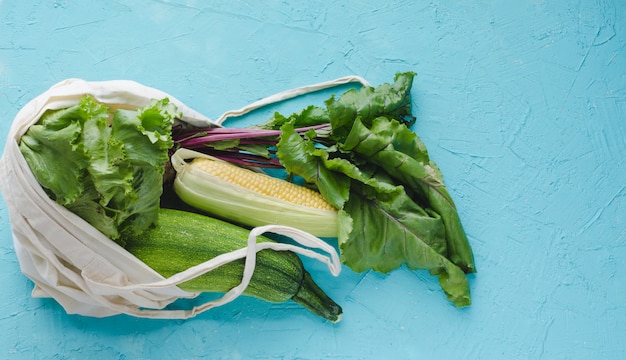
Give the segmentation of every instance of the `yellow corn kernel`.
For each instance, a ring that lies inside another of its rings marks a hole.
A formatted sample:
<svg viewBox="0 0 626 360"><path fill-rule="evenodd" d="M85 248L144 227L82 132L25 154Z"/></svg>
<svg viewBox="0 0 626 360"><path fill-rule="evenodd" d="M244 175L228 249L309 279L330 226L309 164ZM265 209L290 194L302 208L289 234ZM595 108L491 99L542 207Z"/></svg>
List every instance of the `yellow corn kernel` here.
<svg viewBox="0 0 626 360"><path fill-rule="evenodd" d="M204 158L195 158L189 166L197 169L244 188L266 196L272 197L298 205L325 210L336 210L333 206L324 199L319 192L313 190L296 184L261 173L240 167L223 161Z"/></svg>

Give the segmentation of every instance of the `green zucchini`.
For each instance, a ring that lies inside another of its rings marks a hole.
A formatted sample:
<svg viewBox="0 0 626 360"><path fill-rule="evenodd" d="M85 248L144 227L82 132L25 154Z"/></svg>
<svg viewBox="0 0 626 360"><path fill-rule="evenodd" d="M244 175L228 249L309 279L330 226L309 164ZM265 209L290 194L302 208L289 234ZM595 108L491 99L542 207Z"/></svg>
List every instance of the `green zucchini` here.
<svg viewBox="0 0 626 360"><path fill-rule="evenodd" d="M249 231L236 225L200 214L179 210L161 208L157 227L139 235L129 235L125 238L127 250L157 272L166 278L224 253L246 247ZM291 299L317 315L337 323L341 319L342 310L314 281L309 273L305 270L300 258L294 252L265 249L258 252L255 270L250 282L243 294L274 303L281 303ZM245 261L241 259L224 265L196 278L180 284L181 289L192 292L226 292L241 282ZM257 242L273 241L267 237L259 236Z"/></svg>

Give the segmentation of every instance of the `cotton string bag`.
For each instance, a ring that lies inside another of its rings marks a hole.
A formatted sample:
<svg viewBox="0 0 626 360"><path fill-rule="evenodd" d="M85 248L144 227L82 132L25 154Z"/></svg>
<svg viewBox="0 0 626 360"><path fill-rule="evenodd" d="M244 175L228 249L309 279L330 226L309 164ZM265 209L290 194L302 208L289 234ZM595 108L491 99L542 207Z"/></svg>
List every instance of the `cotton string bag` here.
<svg viewBox="0 0 626 360"><path fill-rule="evenodd" d="M50 199L36 180L18 147L21 136L48 110L62 109L74 105L86 94L114 110L118 108L133 109L145 106L153 99L169 98L182 114L182 121L195 126L221 126L224 121L270 104L323 89L354 82L369 86L365 80L357 76L349 76L329 81L288 90L262 99L237 110L228 111L214 121L187 106L167 93L129 80L89 81L78 79L68 79L58 83L26 104L17 114L10 129L3 155L0 161L0 189L8 208L14 247L22 273L35 283L31 296L41 298L52 298L60 304L68 314L101 317L123 314L144 318L187 319L215 307L226 304L241 295L250 281L254 270L257 252L264 249L289 250L325 263L333 275L337 276L341 270L339 257L334 247L312 235L291 227L272 225L257 227L251 230L245 247L206 261L167 278L160 275L116 243L105 236L81 218ZM217 299L204 301L187 309L169 309L165 307L180 299L193 299L201 294L181 290L177 285L206 273L226 263L245 258L245 265L241 283ZM297 244L265 242L256 244L256 237L269 232L291 237Z"/></svg>

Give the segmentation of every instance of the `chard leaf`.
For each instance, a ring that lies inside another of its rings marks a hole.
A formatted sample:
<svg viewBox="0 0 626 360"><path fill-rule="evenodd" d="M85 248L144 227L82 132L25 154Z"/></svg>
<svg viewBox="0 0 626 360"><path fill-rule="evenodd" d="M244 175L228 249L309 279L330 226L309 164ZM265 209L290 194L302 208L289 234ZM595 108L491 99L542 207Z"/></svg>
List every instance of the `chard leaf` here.
<svg viewBox="0 0 626 360"><path fill-rule="evenodd" d="M445 232L440 218L436 214L432 216L416 204L404 191L402 187L396 187L393 192L384 193L373 191L367 186L354 182L350 185L352 190L348 201L343 208L352 218L352 229L348 237L339 239L340 248L344 263L359 272L370 269L386 273L399 267L405 263L412 269L423 269L430 270L440 268L441 264L439 257L445 256L446 251Z"/></svg>
<svg viewBox="0 0 626 360"><path fill-rule="evenodd" d="M411 98L410 93L415 73L410 72L396 74L394 84L385 83L377 87L364 87L359 90L353 89L344 92L338 100L333 96L325 102L333 129L333 136L340 140L349 133L355 119L360 118L365 124L377 117L386 116L395 119L410 126L414 125L415 119L411 112Z"/></svg>
<svg viewBox="0 0 626 360"><path fill-rule="evenodd" d="M339 158L334 158L325 162L326 167L338 173L343 173L352 180L349 201L344 205L342 219L350 218L347 223L340 222L340 227L350 227L349 231L341 232L338 238L343 261L357 272L372 269L382 272L388 272L406 263L411 269L437 269L434 262L426 257L422 259L421 255L434 253L444 257L447 252L444 224L437 213L421 207L407 194L403 186L396 185L386 172L367 164L357 168L354 162ZM408 237L413 242L406 242Z"/></svg>
<svg viewBox="0 0 626 360"><path fill-rule="evenodd" d="M271 154L267 145L265 144L240 144L237 148L244 151L254 155L257 155L267 159L271 158Z"/></svg>
<svg viewBox="0 0 626 360"><path fill-rule="evenodd" d="M342 262L357 272L371 269L385 273L398 268L404 264L411 269L429 270L439 276L440 285L450 300L457 306L469 305L470 299L468 282L463 271L446 258L447 248L444 225L439 214L419 206L406 192L403 186L395 185L391 177L377 166L372 166L366 162L358 167L359 160L331 156L333 149L315 148L312 140L302 137L294 131L293 123L288 123L283 126L283 134L278 146L280 159L288 171L315 183L327 200L332 199L323 193L331 193L340 208L338 219L339 223L338 238ZM340 180L341 186L332 181L332 176ZM345 193L337 194L342 189L348 189L347 199Z"/></svg>
<svg viewBox="0 0 626 360"><path fill-rule="evenodd" d="M303 127L331 123L335 138L340 139L347 135L355 118L360 117L366 122L380 116L386 116L396 119L410 127L414 124L415 118L411 112L411 98L410 93L415 73L411 72L397 73L392 84L386 83L376 87L363 87L359 89L351 89L346 91L337 100L334 95L325 101L325 108L312 105L290 115L285 116L277 112L267 121L255 127L265 129L278 129L288 122L294 122L296 127Z"/></svg>
<svg viewBox="0 0 626 360"><path fill-rule="evenodd" d="M277 112L270 119L263 123L256 126L256 127L264 129L280 129L286 122L294 122L296 127L304 127L325 124L330 122L328 111L324 108L312 105L310 105L298 112L293 113L289 116L285 116Z"/></svg>
<svg viewBox="0 0 626 360"><path fill-rule="evenodd" d="M326 101L326 109L311 107L287 117L275 113L273 124L282 124L283 135L277 147L280 161L289 172L316 184L323 196L340 209L338 236L342 262L356 271L374 270L386 273L405 264L409 269L425 269L436 275L449 300L457 306L470 305L470 291L465 273L474 271L473 256L451 198L445 187L440 170L430 159L425 146L409 128L415 120L411 113L410 91L414 73L396 74L395 84L384 84L376 88L366 87L359 90L349 90L337 99L333 97ZM303 137L294 132L293 127L306 123L308 114L318 122L327 117L333 128L330 136L316 138L308 134ZM340 178L346 192L336 188L337 183L332 181L333 176Z"/></svg>
<svg viewBox="0 0 626 360"><path fill-rule="evenodd" d="M293 122L285 123L281 128L282 132L280 140L277 144L277 156L287 172L300 176L308 183L316 184L323 197L330 203L340 209L348 198L349 186L349 179L341 173L335 173L329 170L324 164L328 157L328 152L320 148L316 148L312 140L304 138L295 131L295 127Z"/></svg>
<svg viewBox="0 0 626 360"><path fill-rule="evenodd" d="M451 302L458 306L470 305L470 291L465 273L458 267L452 263L436 248L445 244L439 243L429 243L429 239L443 239L443 228L439 219L420 216L419 212L414 211L415 204L400 190L392 193L388 199L373 198L362 196L363 190L353 183L350 197L344 208L340 217L340 226L348 226L340 232L339 244L343 262L357 272L371 269L385 273L395 269L404 264L411 269L426 269L439 276L440 285Z"/></svg>
<svg viewBox="0 0 626 360"><path fill-rule="evenodd" d="M237 150L244 151L248 153L260 156L269 159L271 155L267 144L263 143L256 144L252 143L253 144L242 143L240 139L229 139L227 140L220 140L208 142L203 145L208 148L213 149L219 151L232 151Z"/></svg>
<svg viewBox="0 0 626 360"><path fill-rule="evenodd" d="M429 159L426 148L417 135L404 125L395 120L384 117L379 117L371 121L369 128L360 119L356 120L345 142L341 147L345 151L353 151L368 159L372 163L382 168L395 179L417 194L418 199L426 200L424 206L431 208L440 215L445 226L448 251L447 257L464 271L469 273L475 271L473 256L467 237L462 226L454 203L444 184L442 175L436 164Z"/></svg>

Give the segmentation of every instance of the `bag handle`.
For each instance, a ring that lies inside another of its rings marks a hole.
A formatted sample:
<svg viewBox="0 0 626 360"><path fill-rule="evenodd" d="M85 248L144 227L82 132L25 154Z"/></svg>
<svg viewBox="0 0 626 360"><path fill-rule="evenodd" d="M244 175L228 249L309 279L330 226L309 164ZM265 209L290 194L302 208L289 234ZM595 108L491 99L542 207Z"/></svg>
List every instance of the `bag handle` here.
<svg viewBox="0 0 626 360"><path fill-rule="evenodd" d="M228 111L223 114L216 120L214 122L221 125L224 121L231 117L241 116L259 108L310 93L338 86L350 83L358 82L364 86L372 86L364 78L354 75L350 75L331 80L287 90L264 98L250 104L239 109Z"/></svg>

